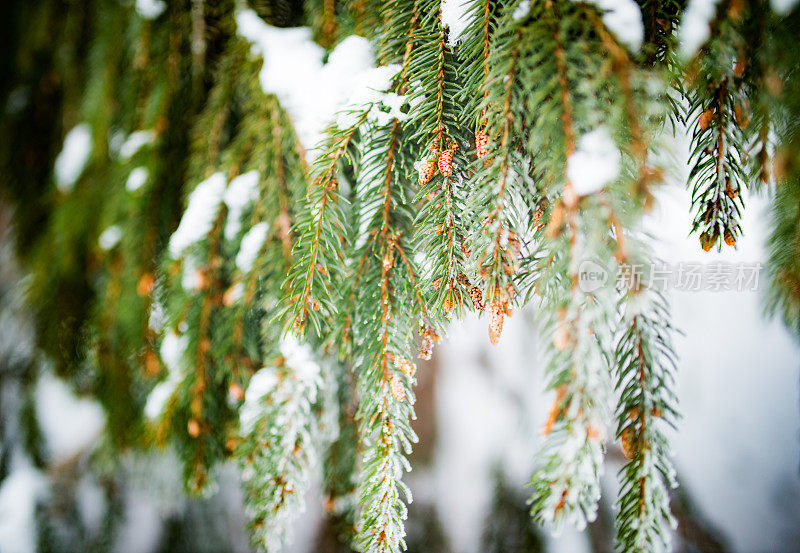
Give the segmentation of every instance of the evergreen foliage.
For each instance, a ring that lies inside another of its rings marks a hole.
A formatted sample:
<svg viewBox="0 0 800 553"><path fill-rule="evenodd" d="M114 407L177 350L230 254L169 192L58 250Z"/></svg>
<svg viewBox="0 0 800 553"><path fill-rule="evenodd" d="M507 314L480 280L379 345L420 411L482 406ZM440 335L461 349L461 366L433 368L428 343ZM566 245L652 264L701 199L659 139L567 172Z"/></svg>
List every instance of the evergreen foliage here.
<svg viewBox="0 0 800 553"><path fill-rule="evenodd" d="M615 541L620 552L667 549L670 535L669 488L675 485L664 429L678 418L669 309L665 295L628 271L653 262L640 224L664 175L653 155L666 121L687 125L692 141L691 208L702 248L737 244L745 190L762 190L772 203L767 309L800 333L800 81L796 64L800 10L777 14L765 0L721 0L712 21L710 38L686 60L677 39L686 5L676 0L641 0L634 6L642 22L641 48L592 1L464 0L460 30L438 0L324 0L253 2L164 2L157 14L117 0L76 3L17 3L11 16L19 30L5 59L0 96L6 103L0 148L2 198L13 203L20 255L31 276L27 298L36 315L39 345L76 387L98 396L107 411L112 447L172 445L181 457L188 490L209 494L218 464L236 458L242 469L253 540L268 551L280 551L320 461L327 509L339 518L342 537L363 553L404 551L405 521L412 495L402 480L414 442L415 356L426 360L450 321L471 310L485 312L492 344L501 340L503 321L519 307L535 300L545 344L546 386L555 397L530 480L532 518L557 529L566 522L582 528L597 515L608 425L614 421L628 462L621 471ZM306 151L282 98L263 88L261 55L241 31L243 15L277 27L304 25L328 53L354 33L370 40L378 59L371 84L330 123L318 148ZM620 286L586 287L586 270L622 277ZM603 170L587 176L598 154Z"/></svg>

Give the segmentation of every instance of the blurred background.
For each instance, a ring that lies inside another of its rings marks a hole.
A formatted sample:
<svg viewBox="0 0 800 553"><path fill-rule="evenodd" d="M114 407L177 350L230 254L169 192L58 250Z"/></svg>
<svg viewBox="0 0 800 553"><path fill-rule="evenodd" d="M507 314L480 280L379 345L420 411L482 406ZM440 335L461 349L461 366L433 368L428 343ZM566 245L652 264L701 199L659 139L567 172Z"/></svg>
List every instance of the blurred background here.
<svg viewBox="0 0 800 553"><path fill-rule="evenodd" d="M217 553L250 551L237 467L224 466L216 490L203 499L185 495L177 454L167 449L108 448L108 424L126 424L83 391L81 371L64 371L62 361L77 356L68 343L50 339L51 348L41 348L41 335L64 336L81 326L71 317L86 316L86 283L59 281L45 292L56 312L69 315L44 324L25 302L34 278L21 267L32 258L45 264L67 252L31 250L57 198L42 183L52 188L50 166L60 150L65 121L75 121L88 110L70 66L92 51L87 42L69 38L85 25L79 3L48 2L39 10L18 3L0 23L3 138L2 178L7 186L0 198L0 553L61 552L153 553L158 552ZM675 552L791 553L800 550L800 350L779 322L762 317L761 286L745 291L670 291L675 322L685 335L677 337L681 421L671 438L680 485L671 501L679 524L674 541ZM485 321L473 316L453 325L428 362L419 363L415 429L421 440L410 459L415 470L406 478L414 494L408 518L408 551L446 553L531 552L572 553L612 551L614 477L624 461L618 444L609 442L600 515L585 533L546 534L530 523L524 487L552 397L545 397L535 320L536 305L530 305L508 320L499 346L490 346ZM668 263L764 263L766 231L765 201L750 195L743 225L746 230L735 251L704 254L686 231L690 228L689 199L685 190L688 141L680 129L666 154L674 170L648 222L660 257ZM345 553L320 495L321 475L307 498L307 510L296 523L290 553ZM168 161L187 149L186 129L172 124L175 140L165 146L164 188L182 179ZM201 73L172 92L185 105L204 89L209 74ZM179 214L180 186L161 196L159 204ZM95 206L87 203L61 224L66 229L79 224ZM299 14L294 3L277 2L288 26ZM185 117L170 102L152 119ZM83 177L102 183L111 176L89 172ZM215 34L204 54L213 58ZM77 265L93 263L89 257L75 257ZM144 11L161 3L142 3ZM25 225L11 223L16 214Z"/></svg>

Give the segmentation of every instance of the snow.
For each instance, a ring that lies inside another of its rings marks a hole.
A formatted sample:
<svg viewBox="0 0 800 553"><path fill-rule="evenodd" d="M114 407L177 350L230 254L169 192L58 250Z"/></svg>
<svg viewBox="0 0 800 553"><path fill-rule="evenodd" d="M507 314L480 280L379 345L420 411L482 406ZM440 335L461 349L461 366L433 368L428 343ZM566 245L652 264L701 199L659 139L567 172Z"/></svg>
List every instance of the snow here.
<svg viewBox="0 0 800 553"><path fill-rule="evenodd" d="M183 356L188 344L188 337L179 335L174 332L167 332L163 339L159 351L161 358L170 374L181 374L184 370L185 366Z"/></svg>
<svg viewBox="0 0 800 553"><path fill-rule="evenodd" d="M469 24L468 15L468 10L471 4L466 0L442 0L441 5L441 18L443 26L448 28L448 45L454 47L458 44L464 31Z"/></svg>
<svg viewBox="0 0 800 553"><path fill-rule="evenodd" d="M56 464L67 461L89 449L100 435L105 425L105 415L99 404L92 400L78 397L70 390L65 382L49 374L42 374L38 380L35 394L37 419L44 438L44 444L50 462Z"/></svg>
<svg viewBox="0 0 800 553"><path fill-rule="evenodd" d="M282 355L284 356L286 365L292 369L294 377L301 381L310 388L315 388L321 375L321 370L319 366L312 356L311 350L307 344L299 342L294 335L290 334L281 339L280 350ZM309 398L311 402L315 398Z"/></svg>
<svg viewBox="0 0 800 553"><path fill-rule="evenodd" d="M640 8L634 0L585 0L596 7L602 12L602 19L608 30L615 34L617 38L635 52L639 51L643 39L644 31Z"/></svg>
<svg viewBox="0 0 800 553"><path fill-rule="evenodd" d="M247 433L251 431L253 426L263 412L264 408L261 403L261 399L274 390L277 386L279 381L275 367L263 367L252 376L245 393L245 399L240 411L240 427L242 432Z"/></svg>
<svg viewBox="0 0 800 553"><path fill-rule="evenodd" d="M171 397L184 377L185 369L184 354L189 340L185 335L181 336L174 332L167 332L162 340L159 352L162 360L168 371L167 379L156 385L148 396L144 409L145 416L152 421L159 418Z"/></svg>
<svg viewBox="0 0 800 553"><path fill-rule="evenodd" d="M134 156L140 149L146 145L151 144L155 139L155 133L151 130L140 130L132 133L126 138L119 148L119 155L123 160L127 160Z"/></svg>
<svg viewBox="0 0 800 553"><path fill-rule="evenodd" d="M231 180L225 193L223 199L228 208L227 218L224 233L226 240L233 240L241 227L241 216L245 206L252 202L257 198L258 192L259 176L258 171L253 170L238 176Z"/></svg>
<svg viewBox="0 0 800 553"><path fill-rule="evenodd" d="M281 339L279 346L288 375L286 378L292 378L305 387L303 400L313 403L316 399L317 390L320 384L321 372L320 366L313 359L310 348L305 344L300 342L292 334ZM259 417L263 416L264 408L261 400L267 395L275 391L281 383L277 368L265 366L254 374L250 381L245 394L245 399L240 412L240 426L243 433L248 433Z"/></svg>
<svg viewBox="0 0 800 553"><path fill-rule="evenodd" d="M797 3L797 0L771 0L771 6L773 11L778 15L782 16L787 15L793 10Z"/></svg>
<svg viewBox="0 0 800 553"><path fill-rule="evenodd" d="M389 123L392 117L407 118L399 109L406 97L391 93L387 94L383 92L391 86L392 80L402 67L397 64L392 64L367 70L361 73L355 83L353 89L344 105L339 111L337 117L337 126L341 129L347 129L354 125L357 121L359 113L363 113L365 107L370 108L368 119L383 125ZM385 103L391 112L391 116L380 110L381 103Z"/></svg>
<svg viewBox="0 0 800 553"><path fill-rule="evenodd" d="M146 182L150 172L144 167L136 167L131 172L126 182L126 190L129 192L135 192L141 188Z"/></svg>
<svg viewBox="0 0 800 553"><path fill-rule="evenodd" d="M117 225L112 225L104 230L98 238L98 242L101 249L108 251L115 247L118 244L122 237L122 229Z"/></svg>
<svg viewBox="0 0 800 553"><path fill-rule="evenodd" d="M186 248L200 240L211 230L226 189L226 177L221 173L215 173L207 179L199 184L190 195L186 210L177 229L170 238L169 247L170 255L174 258L178 258Z"/></svg>
<svg viewBox="0 0 800 553"><path fill-rule="evenodd" d="M523 0L519 2L512 15L512 19L519 20L526 16L530 11L530 0Z"/></svg>
<svg viewBox="0 0 800 553"><path fill-rule="evenodd" d="M0 552L5 553L35 553L37 549L37 538L36 507L38 501L44 497L47 491L47 480L42 473L26 463L26 465L18 467L5 477L0 486Z"/></svg>
<svg viewBox="0 0 800 553"><path fill-rule="evenodd" d="M295 28L278 28L268 25L251 10L242 10L237 13L236 18L239 34L252 43L252 53L262 56L264 61L259 77L264 93L275 94L291 117L299 138L306 150L310 150L321 141L326 126L341 109L354 90L358 89L365 76L375 66L375 59L369 40L353 35L342 40L329 55L328 64L323 64L324 50L312 40L311 30L305 27Z"/></svg>
<svg viewBox="0 0 800 553"><path fill-rule="evenodd" d="M65 136L62 148L55 161L54 168L57 189L64 193L70 192L83 172L87 163L92 150L92 136L90 126L86 123L81 123L72 128Z"/></svg>
<svg viewBox="0 0 800 553"><path fill-rule="evenodd" d="M83 523L92 533L96 533L100 529L107 506L107 502L105 496L96 479L89 474L85 474L76 487L76 496L77 506Z"/></svg>
<svg viewBox="0 0 800 553"><path fill-rule="evenodd" d="M199 290L203 284L202 275L200 271L201 266L200 263L195 255L189 254L183 260L181 278L181 284L184 289L188 291L192 291Z"/></svg>
<svg viewBox="0 0 800 553"><path fill-rule="evenodd" d="M136 0L135 8L137 12L142 18L150 20L158 18L166 9L166 3L162 0Z"/></svg>
<svg viewBox="0 0 800 553"><path fill-rule="evenodd" d="M269 228L267 223L263 222L255 225L246 233L242 239L240 249L236 256L235 262L238 269L245 273L250 271L257 256L266 239Z"/></svg>
<svg viewBox="0 0 800 553"><path fill-rule="evenodd" d="M163 541L164 524L158 511L147 494L139 490L130 490L124 496L124 523L112 538L114 543L111 549L115 553L152 553L158 551Z"/></svg>
<svg viewBox="0 0 800 553"><path fill-rule="evenodd" d="M151 420L155 420L159 418L163 412L169 399L173 394L177 387L180 381L169 377L168 379L156 385L148 396L144 409L144 413L147 418Z"/></svg>
<svg viewBox="0 0 800 553"><path fill-rule="evenodd" d="M621 155L609 133L605 127L600 127L579 137L577 150L567 160L567 176L572 184L574 191L581 196L597 192L616 179L619 174L621 161Z"/></svg>
<svg viewBox="0 0 800 553"><path fill-rule="evenodd" d="M710 36L710 22L714 17L718 0L690 0L689 4L683 16L679 29L679 52L683 58L688 58L692 57Z"/></svg>

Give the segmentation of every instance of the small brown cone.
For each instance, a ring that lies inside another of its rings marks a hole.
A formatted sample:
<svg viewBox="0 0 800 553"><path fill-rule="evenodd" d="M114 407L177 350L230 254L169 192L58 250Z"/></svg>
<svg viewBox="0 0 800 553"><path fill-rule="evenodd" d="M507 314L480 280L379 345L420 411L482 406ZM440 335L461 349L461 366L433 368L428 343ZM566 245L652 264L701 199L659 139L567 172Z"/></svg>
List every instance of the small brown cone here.
<svg viewBox="0 0 800 553"><path fill-rule="evenodd" d="M726 244L731 247L735 246L736 242L735 238L731 231L727 229L725 229L723 237Z"/></svg>
<svg viewBox="0 0 800 553"><path fill-rule="evenodd" d="M438 162L438 166L439 170L443 176L448 177L452 175L453 170L452 165L455 149L456 148L450 148L443 151L440 156Z"/></svg>
<svg viewBox="0 0 800 553"><path fill-rule="evenodd" d="M422 163L419 169L419 175L418 180L421 187L428 183L432 179L436 172L437 165L435 160L429 159Z"/></svg>
<svg viewBox="0 0 800 553"><path fill-rule="evenodd" d="M152 290L155 281L154 274L147 272L142 275L137 285L137 294L141 297L145 297L149 295Z"/></svg>
<svg viewBox="0 0 800 553"><path fill-rule="evenodd" d="M716 235L713 235L708 232L705 232L700 235L700 239L701 245L704 251L708 252L713 246L716 243L717 237Z"/></svg>
<svg viewBox="0 0 800 553"><path fill-rule="evenodd" d="M488 142L488 136L482 131L477 133L476 138L476 154L478 159L482 159L486 157L489 153Z"/></svg>
<svg viewBox="0 0 800 553"><path fill-rule="evenodd" d="M490 340L493 345L497 345L499 341L502 332L504 319L504 308L501 302L495 301L489 305L489 325L488 329Z"/></svg>
<svg viewBox="0 0 800 553"><path fill-rule="evenodd" d="M631 459L634 455L636 451L636 438L635 433L629 425L622 432L620 437L622 450L626 458Z"/></svg>
<svg viewBox="0 0 800 553"><path fill-rule="evenodd" d="M405 357L397 356L394 360L395 367L400 370L406 374L410 377L413 377L415 373L414 365L407 359Z"/></svg>
<svg viewBox="0 0 800 553"><path fill-rule="evenodd" d="M148 349L145 355L145 370L147 375L152 376L157 375L160 371L161 367L158 356L152 349Z"/></svg>
<svg viewBox="0 0 800 553"><path fill-rule="evenodd" d="M187 428L188 434L193 438L197 438L200 434L200 426L199 422L195 419L191 419L188 421Z"/></svg>
<svg viewBox="0 0 800 553"><path fill-rule="evenodd" d="M471 286L468 290L474 308L478 311L483 311L485 308L482 292L480 288L476 286Z"/></svg>
<svg viewBox="0 0 800 553"><path fill-rule="evenodd" d="M708 128L714 116L714 112L712 109L708 109L701 114L698 120L698 125L699 123L700 128L704 130Z"/></svg>
<svg viewBox="0 0 800 553"><path fill-rule="evenodd" d="M391 393L395 400L401 402L405 400L405 391L400 378L395 375L391 378L390 385Z"/></svg>

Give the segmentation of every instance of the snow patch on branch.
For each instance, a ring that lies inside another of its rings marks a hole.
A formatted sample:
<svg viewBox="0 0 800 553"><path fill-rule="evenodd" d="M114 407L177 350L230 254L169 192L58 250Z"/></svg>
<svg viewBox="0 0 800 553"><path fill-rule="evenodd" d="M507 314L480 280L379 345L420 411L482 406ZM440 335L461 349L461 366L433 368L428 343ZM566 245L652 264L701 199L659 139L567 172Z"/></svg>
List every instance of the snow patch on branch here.
<svg viewBox="0 0 800 553"><path fill-rule="evenodd" d="M241 227L241 215L246 205L252 202L257 198L258 192L259 176L258 171L253 170L238 176L231 180L225 193L223 199L228 208L228 212L224 234L226 240L233 240L238 233Z"/></svg>
<svg viewBox="0 0 800 553"><path fill-rule="evenodd" d="M203 238L211 230L227 185L225 176L221 173L215 173L207 179L199 184L190 195L186 210L177 229L170 238L169 247L169 253L174 258L178 258L189 246Z"/></svg>
<svg viewBox="0 0 800 553"><path fill-rule="evenodd" d="M37 419L43 435L50 462L57 464L67 461L91 447L100 435L105 425L105 413L96 401L76 396L63 380L49 374L44 374L38 380L35 394Z"/></svg>
<svg viewBox="0 0 800 553"><path fill-rule="evenodd" d="M126 182L126 191L133 193L140 189L147 181L149 174L148 170L144 167L136 167L131 172Z"/></svg>
<svg viewBox="0 0 800 553"><path fill-rule="evenodd" d="M260 250L266 240L269 227L267 223L263 222L255 225L246 233L242 239L239 252L237 253L235 261L238 269L244 273L248 272L251 270Z"/></svg>
<svg viewBox="0 0 800 553"><path fill-rule="evenodd" d="M323 63L324 50L313 41L311 31L308 27L288 28L278 28L268 25L254 11L245 9L238 12L236 18L239 34L251 43L253 53L263 57L264 63L258 78L265 93L276 95L284 108L290 115L300 140L308 152L322 140L325 128L342 108L353 90L358 90L364 81L368 81L373 77L369 73L374 70L375 59L369 40L353 35L342 40L330 54L327 63Z"/></svg>
<svg viewBox="0 0 800 553"><path fill-rule="evenodd" d="M151 20L158 18L165 10L167 6L163 0L136 0L135 8L137 13L144 19Z"/></svg>
<svg viewBox="0 0 800 553"><path fill-rule="evenodd" d="M162 360L168 371L167 379L155 386L148 396L144 409L145 416L151 420L157 419L163 412L169 399L174 393L178 386L185 376L185 366L184 355L188 345L188 338L184 335L180 335L175 332L167 332L163 338L159 352Z"/></svg>
<svg viewBox="0 0 800 553"><path fill-rule="evenodd" d="M385 92L391 87L392 81L402 68L397 63L366 70L359 75L354 84L353 89L343 107L339 110L336 120L337 127L342 130L350 128L355 125L366 106L369 106L368 120L375 122L381 126L387 125L394 119L405 120L408 116L400 110L407 97Z"/></svg>
<svg viewBox="0 0 800 553"><path fill-rule="evenodd" d="M120 241L122 237L122 229L117 225L112 225L105 229L99 236L98 241L100 248L106 251L110 250L116 246Z"/></svg>
<svg viewBox="0 0 800 553"><path fill-rule="evenodd" d="M155 139L155 133L151 130L140 130L130 134L119 147L119 154L121 159L125 161L129 160L132 157L143 147L153 143Z"/></svg>
<svg viewBox="0 0 800 553"><path fill-rule="evenodd" d="M523 0L519 2L512 15L513 20L519 20L527 16L530 11L530 0Z"/></svg>
<svg viewBox="0 0 800 553"><path fill-rule="evenodd" d="M683 15L679 30L679 52L683 58L691 58L706 41L710 35L710 22L715 16L718 0L690 0L689 4Z"/></svg>
<svg viewBox="0 0 800 553"><path fill-rule="evenodd" d="M448 28L448 38L447 42L449 46L454 47L458 44L464 31L470 23L468 15L470 4L467 0L442 0L441 5L441 18L443 26Z"/></svg>
<svg viewBox="0 0 800 553"><path fill-rule="evenodd" d="M786 15L793 10L796 5L798 0L771 0L770 4L771 4L772 9L777 15L782 16Z"/></svg>
<svg viewBox="0 0 800 553"><path fill-rule="evenodd" d="M65 194L73 189L75 183L84 171L92 150L92 138L91 127L86 123L81 123L72 128L65 136L62 148L55 161L54 168L57 189Z"/></svg>
<svg viewBox="0 0 800 553"><path fill-rule="evenodd" d="M263 367L254 374L250 380L245 395L245 399L240 411L240 429L243 434L251 432L256 422L263 413L263 407L260 400L277 388L279 379L274 367Z"/></svg>
<svg viewBox="0 0 800 553"><path fill-rule="evenodd" d="M598 8L602 14L603 23L617 38L634 52L638 52L643 40L644 30L640 7L634 0L575 0L579 1L586 1Z"/></svg>
<svg viewBox="0 0 800 553"><path fill-rule="evenodd" d="M609 133L605 127L600 127L581 136L577 150L567 159L567 176L571 182L574 190L578 195L583 196L597 192L617 178L619 174L621 162L621 154Z"/></svg>

